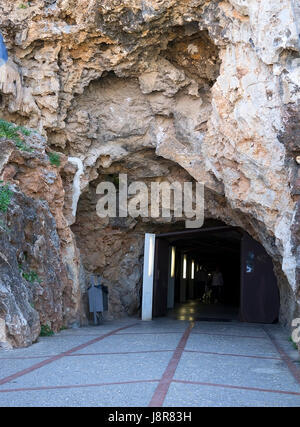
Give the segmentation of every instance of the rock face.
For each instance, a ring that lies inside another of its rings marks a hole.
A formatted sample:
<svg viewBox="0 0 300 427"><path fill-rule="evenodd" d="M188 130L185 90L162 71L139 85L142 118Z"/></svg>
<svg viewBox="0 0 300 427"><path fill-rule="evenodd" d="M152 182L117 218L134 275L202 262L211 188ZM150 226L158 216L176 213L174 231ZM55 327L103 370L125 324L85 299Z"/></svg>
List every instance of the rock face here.
<svg viewBox="0 0 300 427"><path fill-rule="evenodd" d="M49 324L54 330L58 330L62 325L63 317L61 300L63 293L62 266L59 260L59 240L53 218L46 203L34 200L15 190L10 209L6 217L7 229L1 231L0 315L5 327L2 332L1 343L7 346L21 346L28 345L36 340L40 332L40 324Z"/></svg>
<svg viewBox="0 0 300 427"><path fill-rule="evenodd" d="M175 178L186 176L206 184L206 218L218 218L229 224L240 226L261 242L273 259L281 295L281 323L290 325L291 319L300 315L300 256L299 252L300 232L299 217L300 171L295 159L300 153L299 127L300 81L299 2L286 0L228 0L220 1L190 0L136 0L132 1L104 0L50 1L36 0L25 2L21 9L17 3L3 0L1 4L1 29L8 48L13 79L1 88L0 112L5 119L37 129L47 140L48 147L60 152L64 160L55 179L57 192L55 197L42 186L38 189L30 188L37 199L46 199L56 222L62 260L66 270L65 298L59 310L68 314L69 323L85 320L83 303L86 285L83 272L102 274L110 290L110 316L116 316L135 313L139 306L143 250L142 235L148 229L156 230L163 221L134 221L130 219L122 223L106 223L95 215L95 185L109 175L132 171L131 178L164 180L169 175ZM36 176L23 174L27 189L42 182L38 166L34 164L31 170ZM12 165L7 170L7 180L13 178Z"/></svg>
<svg viewBox="0 0 300 427"><path fill-rule="evenodd" d="M73 292L74 288L73 283L69 278L67 267L67 259L62 261L68 234L68 228L62 212L64 201L64 192L58 167L52 165L45 151L46 141L33 132L26 137L19 132L22 142L21 148L17 147L14 141L4 140L0 141L0 149L5 160L0 171L0 176L3 181L9 182L8 189L10 193L8 209L1 211L0 226L1 249L0 288L0 312L1 324L0 345L9 346L26 346L35 341L39 334L41 325L47 325L54 331L58 331L63 326L76 320L76 309L73 300L78 300L78 296L74 297ZM64 162L63 155L60 155L62 168ZM5 188L2 184L0 192Z"/></svg>

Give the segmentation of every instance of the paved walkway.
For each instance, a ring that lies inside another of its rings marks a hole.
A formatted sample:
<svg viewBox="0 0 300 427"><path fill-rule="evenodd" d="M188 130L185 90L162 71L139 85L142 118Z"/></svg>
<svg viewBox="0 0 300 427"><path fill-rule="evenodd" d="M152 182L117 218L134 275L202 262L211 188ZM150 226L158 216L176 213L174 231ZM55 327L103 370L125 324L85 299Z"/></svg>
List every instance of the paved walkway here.
<svg viewBox="0 0 300 427"><path fill-rule="evenodd" d="M39 342L28 348L9 351L0 350L0 406L300 406L300 367L298 354L279 325L261 325L232 322L190 322L163 318L148 322L132 319L104 323L102 326L65 330L52 337L39 338Z"/></svg>

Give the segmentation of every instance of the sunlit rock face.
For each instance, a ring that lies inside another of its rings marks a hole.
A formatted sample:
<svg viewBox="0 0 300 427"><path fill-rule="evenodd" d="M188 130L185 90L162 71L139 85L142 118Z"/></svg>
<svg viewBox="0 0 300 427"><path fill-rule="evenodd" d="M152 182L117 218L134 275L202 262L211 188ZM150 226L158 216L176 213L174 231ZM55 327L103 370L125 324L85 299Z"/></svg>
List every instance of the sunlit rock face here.
<svg viewBox="0 0 300 427"><path fill-rule="evenodd" d="M58 170L64 186L63 202L54 207L63 259L68 271L67 297L63 310L68 311L73 322L85 318L81 302L87 284L81 269L81 259L86 273L101 273L110 289L110 315L114 317L138 312L143 251L141 234L151 228L151 224L131 221L115 227L111 234L111 224L101 222L95 213L94 185L110 173L132 171L132 179L145 179L140 170L149 170L152 177L187 177L204 183L206 190L206 215L242 227L262 243L273 259L281 295L281 323L286 324L299 315L299 270L300 266L299 245L300 238L299 211L300 171L295 159L300 153L299 127L300 69L299 39L300 9L298 2L285 0L238 0L216 1L193 0L131 1L63 0L51 1L33 0L22 9L16 2L2 0L0 22L11 63L11 80L1 88L1 116L11 121L37 129L47 138L47 146L64 154L65 164ZM108 261L116 252L121 260L128 253L128 262L119 262L118 256Z"/></svg>
<svg viewBox="0 0 300 427"><path fill-rule="evenodd" d="M60 154L60 166L51 164L45 140L36 133L26 130L29 135L25 136L18 132L20 142L3 138L0 142L0 150L2 154L2 161L0 165L0 180L7 183L10 194L10 201L7 211L0 209L0 313L2 328L0 335L0 347L27 346L37 339L41 326L47 326L54 331L59 331L62 326L80 321L78 306L80 299L78 280L72 274L72 266L80 261L78 257L68 256L73 245L73 238L63 213L65 194L60 173L66 163L65 157ZM1 184L1 191L5 188Z"/></svg>

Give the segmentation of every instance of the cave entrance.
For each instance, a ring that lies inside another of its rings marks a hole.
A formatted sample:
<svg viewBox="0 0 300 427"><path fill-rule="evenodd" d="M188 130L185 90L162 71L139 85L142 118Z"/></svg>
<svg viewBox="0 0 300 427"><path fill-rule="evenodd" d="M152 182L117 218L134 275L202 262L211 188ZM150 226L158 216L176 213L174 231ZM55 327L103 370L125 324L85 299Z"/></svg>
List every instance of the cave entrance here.
<svg viewBox="0 0 300 427"><path fill-rule="evenodd" d="M263 247L241 228L224 225L222 226L155 234L145 233L145 244L143 280L142 315L142 320L150 320L154 317L169 316L178 320L231 321L238 321L258 323L274 323L278 321L279 313L279 293L276 277L274 273L272 260ZM220 280L223 286L215 286Z"/></svg>

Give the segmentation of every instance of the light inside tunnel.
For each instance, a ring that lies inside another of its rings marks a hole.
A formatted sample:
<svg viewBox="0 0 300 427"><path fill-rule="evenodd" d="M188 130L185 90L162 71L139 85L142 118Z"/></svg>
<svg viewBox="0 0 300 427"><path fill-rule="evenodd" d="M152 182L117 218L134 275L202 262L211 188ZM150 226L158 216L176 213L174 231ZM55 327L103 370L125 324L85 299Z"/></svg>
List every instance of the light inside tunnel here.
<svg viewBox="0 0 300 427"><path fill-rule="evenodd" d="M176 247L172 246L171 255L171 278L174 278L175 276L175 248Z"/></svg>
<svg viewBox="0 0 300 427"><path fill-rule="evenodd" d="M183 279L186 279L187 265L187 257L188 256L184 255L183 260Z"/></svg>
<svg viewBox="0 0 300 427"><path fill-rule="evenodd" d="M192 260L191 267L191 279L194 279L194 269L195 267L194 260Z"/></svg>
<svg viewBox="0 0 300 427"><path fill-rule="evenodd" d="M154 236L150 236L149 245L149 251L148 268L148 275L150 278L153 274L154 255Z"/></svg>

